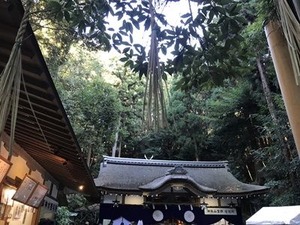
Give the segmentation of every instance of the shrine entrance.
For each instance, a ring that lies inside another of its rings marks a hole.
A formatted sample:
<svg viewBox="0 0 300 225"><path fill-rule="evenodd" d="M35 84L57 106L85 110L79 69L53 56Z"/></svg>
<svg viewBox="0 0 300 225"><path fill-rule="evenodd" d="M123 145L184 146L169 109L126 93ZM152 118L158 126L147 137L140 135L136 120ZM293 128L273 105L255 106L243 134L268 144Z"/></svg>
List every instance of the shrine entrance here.
<svg viewBox="0 0 300 225"><path fill-rule="evenodd" d="M164 222L159 224L161 225L187 225L187 223L183 221L176 219L168 219L164 221L162 221Z"/></svg>
<svg viewBox="0 0 300 225"><path fill-rule="evenodd" d="M157 205L150 207L146 207L139 205L120 205L113 207L112 204L104 204L100 204L100 218L99 218L103 225L107 225L110 224L109 221L115 221L119 218L123 218L123 224L126 224L125 221L130 221L131 224L136 224L140 221L142 221L143 225L212 225L232 225L236 224L239 225L243 223L241 212L239 209L227 208L225 211L225 208L212 208L212 207L205 209L196 206L192 207L188 205L183 205L179 207L178 205ZM115 224L122 224L122 220L121 222ZM107 223L103 222L107 220ZM236 213L231 213L233 211Z"/></svg>

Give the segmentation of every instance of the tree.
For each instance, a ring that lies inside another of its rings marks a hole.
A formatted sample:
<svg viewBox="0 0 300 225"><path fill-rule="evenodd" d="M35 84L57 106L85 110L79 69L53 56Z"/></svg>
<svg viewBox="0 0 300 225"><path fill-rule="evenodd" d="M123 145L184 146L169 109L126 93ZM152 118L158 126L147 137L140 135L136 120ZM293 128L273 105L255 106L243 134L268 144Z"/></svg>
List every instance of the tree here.
<svg viewBox="0 0 300 225"><path fill-rule="evenodd" d="M241 40L239 33L241 29L246 22L244 12L239 12L244 1L229 1L225 0L209 1L199 1L190 0L185 3L190 6L188 11L182 17L181 24L172 26L160 10L165 4L175 4L172 0L160 1L144 1L138 2L134 0L128 1L88 1L78 2L74 0L66 1L52 1L42 2L39 7L43 10L37 10L36 17L51 19L53 24L59 23L62 29L72 34L75 40L81 38L87 46L109 49L110 45L108 39L112 40L112 46L124 54L122 60L141 76L146 75L149 82L145 92L149 94L145 99L145 109L148 127L157 127L164 126L166 119L166 109L162 82L156 79L166 79L167 74L183 73L183 75L178 83L179 88L188 89L193 86L200 86L204 83L220 83L224 77L231 76L235 71L231 65L238 62L235 57L223 58L226 54L237 46L237 42ZM133 35L135 29L143 29L147 32L150 28L152 48L148 56L146 46L134 42ZM105 20L108 15L116 16L122 25L116 30L106 24ZM166 62L157 62L160 53L165 54L173 54L174 57Z"/></svg>
<svg viewBox="0 0 300 225"><path fill-rule="evenodd" d="M237 81L231 81L229 80L227 85L223 87L215 88L209 99L207 101L206 115L210 120L210 136L213 150L215 151L215 157L222 158L226 158L231 161L232 165L237 168L240 173L242 173L241 178L248 178L247 181L254 181L256 174L250 175L247 167L252 167L253 159L252 161L250 151L257 148L256 138L258 135L258 130L256 129L257 123L255 118L258 108L253 96L253 91L249 82L241 80Z"/></svg>
<svg viewBox="0 0 300 225"><path fill-rule="evenodd" d="M104 75L103 67L95 54L76 46L70 49L69 58L58 70L58 74L55 80L66 111L69 117L83 152L87 158L87 163L90 167L93 175L97 176L99 164L98 163L103 154L110 154L113 141L113 135L115 134L117 122L120 115L121 106L116 90L105 82L101 76Z"/></svg>
<svg viewBox="0 0 300 225"><path fill-rule="evenodd" d="M185 92L178 90L172 90L170 99L170 103L168 108L169 114L169 121L171 132L177 136L174 140L177 146L179 152L177 157L180 159L191 160L206 160L205 150L207 145L206 141L208 136L207 122L203 119L205 114L204 109L205 96L204 92L200 91L195 91Z"/></svg>
<svg viewBox="0 0 300 225"><path fill-rule="evenodd" d="M44 27L54 29L59 36L64 33L71 37L71 40L83 40L86 45L105 49L109 49L110 47L108 39L109 35L107 34L105 25L106 23L105 19L110 9L108 2L104 0L94 1L96 0L88 1L82 1L80 2L75 0L65 1L51 1L41 0L35 7L35 11L32 12L33 18L39 28Z"/></svg>
<svg viewBox="0 0 300 225"><path fill-rule="evenodd" d="M143 134L142 124L143 118L143 103L144 89L145 79L139 79L136 74L131 72L129 68L125 67L117 61L113 59L112 63L115 64L115 68L112 72L111 76L114 76L120 81L113 85L118 93L118 97L121 103L121 108L119 118L119 123L115 141L114 147L116 147L116 152L115 156L122 156L133 157L140 153L136 146L138 140Z"/></svg>
<svg viewBox="0 0 300 225"><path fill-rule="evenodd" d="M63 206L62 207L58 207L56 215L56 219L55 217L57 223L59 224L57 225L69 225L71 221L70 219L71 213L68 209L67 207Z"/></svg>

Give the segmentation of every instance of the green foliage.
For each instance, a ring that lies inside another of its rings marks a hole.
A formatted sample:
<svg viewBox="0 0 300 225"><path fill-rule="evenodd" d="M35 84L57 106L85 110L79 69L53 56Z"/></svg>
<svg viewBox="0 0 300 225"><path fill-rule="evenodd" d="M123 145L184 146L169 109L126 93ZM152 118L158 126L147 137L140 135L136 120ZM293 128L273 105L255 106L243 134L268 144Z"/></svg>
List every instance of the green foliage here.
<svg viewBox="0 0 300 225"><path fill-rule="evenodd" d="M217 84L221 84L224 78L228 77L232 77L236 75L236 68L240 63L234 52L236 51L239 44L243 39L239 32L247 22L242 13L242 2L237 1L233 2L221 1L203 1L201 10L199 9L198 13L189 29L200 30L202 34L191 32L184 27L182 29L187 36L191 36L195 38L199 41L200 45L198 49L194 46L186 43L176 50L181 53L175 57L172 63L175 71L182 72L182 77L177 84L178 88L187 89L194 87L203 87L203 85L210 86Z"/></svg>
<svg viewBox="0 0 300 225"><path fill-rule="evenodd" d="M242 1L203 1L201 2L193 3L193 9L198 12L195 16L191 11L181 16L181 24L172 27L165 16L156 9L156 16L157 20L156 29L159 45L158 51L163 55L171 53L174 57L165 63L161 63L161 69L166 74L173 74L180 71L183 75L177 86L184 89L194 86L200 86L204 83L221 83L223 79L229 76L234 76L235 72L235 68L239 63L238 59L229 55L228 52L234 51L243 38L240 34L241 29L247 22L245 15ZM133 69L133 71L138 72L140 77L147 74L147 67L148 61L145 47L139 44L134 42L133 34L135 29L147 31L150 26L150 17L149 4L146 2L139 3L135 1L111 1L112 15L118 18L121 25L112 35L113 46L121 52L124 56L121 60Z"/></svg>
<svg viewBox="0 0 300 225"><path fill-rule="evenodd" d="M235 77L238 73L238 67L242 60L237 52L243 39L242 32L243 28L256 19L257 12L263 15L260 21L264 21L268 14L262 11L267 7L269 12L275 9L273 1L269 0L261 1L252 0L248 1L230 1L220 0L206 1L192 1L193 11L189 11L182 15L181 23L173 27L160 9L169 4L177 4L172 1L154 1L158 6L155 12L156 20L156 27L155 31L158 38L158 51L163 55L167 55L169 60L160 64L165 79L166 74L182 73L182 76L177 85L178 88L187 89L191 87L201 87L221 84L226 77ZM134 0L124 1L108 0L79 2L74 0L66 1L53 0L40 2L42 12L37 14L36 18L46 18L54 24L59 24L61 30L65 30L73 40L79 38L88 46L110 48L110 44L123 54L121 61L126 62L126 66L130 66L133 71L139 73L140 77L147 74L148 61L146 47L134 40L134 34L136 30L147 32L150 28L150 4L146 1L139 2ZM111 27L105 18L116 18L119 22L119 27ZM170 53L173 57L169 57Z"/></svg>
<svg viewBox="0 0 300 225"><path fill-rule="evenodd" d="M71 219L76 224L85 224L85 222L89 222L89 224L95 224L97 223L98 215L98 210L95 210L94 205L86 199L83 195L79 194L70 194L67 196L68 204L68 208L71 212L75 212L77 215Z"/></svg>
<svg viewBox="0 0 300 225"><path fill-rule="evenodd" d="M179 150L179 149L176 143L176 137L172 132L171 130L167 129L160 129L159 131L155 131L147 133L146 135L142 136L138 143L138 148L140 151L139 157L145 157L149 158L153 157L156 159L178 159L177 154L178 156Z"/></svg>
<svg viewBox="0 0 300 225"><path fill-rule="evenodd" d="M64 25L53 22L50 18L45 17L42 13L40 14L35 12L44 11L44 6L43 2L39 3L40 4L35 4L35 10L37 11L32 13L31 22L32 26L35 31L35 34L37 38L44 57L48 64L48 68L52 76L56 76L58 67L66 61L69 50L71 45L74 40L74 38L70 30L60 28Z"/></svg>
<svg viewBox="0 0 300 225"><path fill-rule="evenodd" d="M152 156L161 159L205 160L209 158L205 154L207 143L206 141L208 136L207 124L204 119L203 104L205 97L202 93L185 93L178 90L176 91L172 89L169 101L168 111L169 127L156 132L151 132L143 136L139 142L138 148L141 149L142 155L146 155L148 158Z"/></svg>
<svg viewBox="0 0 300 225"><path fill-rule="evenodd" d="M144 85L144 80L139 80L135 73L133 73L127 68L123 68L120 66L112 73L121 80L115 87L118 92L118 96L121 102L120 123L121 123L119 137L119 149L124 157L128 156L129 157L138 154L137 152L136 145L137 141L142 134L142 111L143 107Z"/></svg>
<svg viewBox="0 0 300 225"><path fill-rule="evenodd" d="M109 36L106 32L105 19L110 9L108 2L104 0L93 1L82 1L70 0L68 1L52 0L50 1L42 1L44 4L44 9L42 13L47 15L39 15L40 17L44 17L51 18L54 24L57 23L65 25L60 28L66 30L73 34L73 37L76 39L84 40L85 44L89 46L100 48L109 49L110 45L108 40Z"/></svg>
<svg viewBox="0 0 300 225"><path fill-rule="evenodd" d="M88 163L91 168L92 174L97 176L99 164L97 163L101 158L103 154L109 154L113 142L113 138L116 131L117 122L120 115L121 105L116 91L100 77L104 74L103 67L95 54L77 46L72 48L69 54L69 58L58 70L59 75L55 79L58 88L65 108L81 146L82 150L88 158Z"/></svg>
<svg viewBox="0 0 300 225"><path fill-rule="evenodd" d="M252 149L257 149L256 137L260 135L257 129L258 123L255 116L258 111L258 107L257 102L253 94L254 90L249 82L244 80L232 81L228 80L226 86L218 88L215 88L206 104L207 118L209 118L210 136L210 141L215 152L215 157L225 158L231 162L232 169L237 176L240 172L239 178L252 182L251 178L255 180L255 172L249 171L253 175L249 176L247 167L254 168L252 157L250 153Z"/></svg>
<svg viewBox="0 0 300 225"><path fill-rule="evenodd" d="M199 92L193 93L191 90L188 94L183 92L174 90L171 95L170 100L169 112L170 124L172 131L177 137L175 140L178 146L179 152L178 158L182 159L197 160L204 160L204 155L205 147L204 147L208 133L206 123L203 118L205 112L203 110L203 104L205 97L202 92L198 93Z"/></svg>
<svg viewBox="0 0 300 225"><path fill-rule="evenodd" d="M68 209L72 211L78 210L77 209L82 207L86 207L88 202L86 198L82 195L78 194L69 194L68 196L67 194Z"/></svg>
<svg viewBox="0 0 300 225"><path fill-rule="evenodd" d="M56 221L58 225L69 225L71 221L70 219L71 213L68 209L67 207L63 206L62 207L58 207L56 215Z"/></svg>

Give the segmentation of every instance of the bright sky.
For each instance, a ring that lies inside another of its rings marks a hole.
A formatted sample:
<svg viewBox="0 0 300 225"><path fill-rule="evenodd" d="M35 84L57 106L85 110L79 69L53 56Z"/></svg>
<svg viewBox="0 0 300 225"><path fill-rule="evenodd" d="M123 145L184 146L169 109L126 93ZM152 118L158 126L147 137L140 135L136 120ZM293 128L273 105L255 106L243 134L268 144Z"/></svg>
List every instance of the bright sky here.
<svg viewBox="0 0 300 225"><path fill-rule="evenodd" d="M180 17L185 14L189 12L189 8L188 1L186 0L185 1L173 2L169 2L167 6L163 9L161 13L165 15L172 26L180 23ZM197 12L193 12L194 15ZM196 3L191 3L192 5ZM195 6L194 9L196 8Z"/></svg>
<svg viewBox="0 0 300 225"><path fill-rule="evenodd" d="M165 6L158 11L166 16L166 20L173 26L177 25L175 24L180 24L180 17L188 12L189 12L189 8L188 1L186 0L182 0L184 1L174 2L170 2ZM103 52L98 56L100 57L107 72L110 74L114 71L116 71L117 64L116 63L116 58L121 58L120 53L119 53L114 49L113 49L109 52ZM144 46L149 46L150 40L150 31L147 32L135 30L134 31L133 39L134 37L134 43L139 43L143 45ZM108 20L111 25L117 29L121 24L122 23L115 18L109 18ZM195 3L191 2L192 4L193 15L196 15L197 6L195 6ZM165 56L161 56L162 60L163 60L167 57ZM111 76L109 76L108 79L111 79ZM194 8L193 6L194 3Z"/></svg>
<svg viewBox="0 0 300 225"><path fill-rule="evenodd" d="M170 2L157 10L157 11L165 16L170 25L175 26L176 24L180 24L181 16L189 12L189 5L187 0L183 0L185 1L174 2ZM150 40L150 31L138 30L134 29L133 39L134 43L138 43L143 45L144 46L149 46ZM118 21L117 18L109 17L108 21L111 26L116 28L117 29L122 23L122 21ZM193 14L196 15L197 6L195 5L196 3L191 2L192 6L192 11L194 8Z"/></svg>

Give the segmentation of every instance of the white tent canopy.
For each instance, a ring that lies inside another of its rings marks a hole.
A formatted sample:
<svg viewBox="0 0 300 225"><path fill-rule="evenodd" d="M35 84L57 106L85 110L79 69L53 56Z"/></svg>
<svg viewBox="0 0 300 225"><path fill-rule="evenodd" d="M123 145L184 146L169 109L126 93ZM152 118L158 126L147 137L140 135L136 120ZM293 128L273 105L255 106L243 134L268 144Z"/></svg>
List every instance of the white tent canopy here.
<svg viewBox="0 0 300 225"><path fill-rule="evenodd" d="M299 225L300 223L300 205L296 206L290 206L268 207L263 207L246 221L246 225L295 225Z"/></svg>

